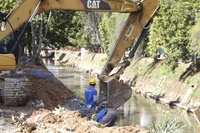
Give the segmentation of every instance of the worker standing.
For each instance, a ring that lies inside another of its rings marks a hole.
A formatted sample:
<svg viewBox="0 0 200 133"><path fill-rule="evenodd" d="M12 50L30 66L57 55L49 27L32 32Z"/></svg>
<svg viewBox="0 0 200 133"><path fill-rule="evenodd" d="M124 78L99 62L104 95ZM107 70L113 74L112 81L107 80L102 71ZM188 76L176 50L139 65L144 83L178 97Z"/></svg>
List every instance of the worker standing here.
<svg viewBox="0 0 200 133"><path fill-rule="evenodd" d="M85 105L86 107L91 108L95 108L96 107L96 103L98 98L97 97L97 90L95 89L96 81L95 79L90 79L89 83L90 87L86 89L84 94L85 98L85 103L86 101Z"/></svg>
<svg viewBox="0 0 200 133"><path fill-rule="evenodd" d="M86 89L84 93L85 101L85 105L87 108L87 110L86 115L89 120L90 118L90 117L95 111L96 104L98 100L97 95L97 90L95 88L96 84L96 80L94 79L90 79L89 84L90 87Z"/></svg>

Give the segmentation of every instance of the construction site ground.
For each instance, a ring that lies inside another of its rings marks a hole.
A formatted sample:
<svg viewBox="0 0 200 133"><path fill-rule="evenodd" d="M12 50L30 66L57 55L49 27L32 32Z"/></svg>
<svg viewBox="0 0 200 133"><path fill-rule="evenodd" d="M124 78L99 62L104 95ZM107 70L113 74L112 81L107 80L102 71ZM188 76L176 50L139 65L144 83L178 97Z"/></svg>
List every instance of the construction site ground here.
<svg viewBox="0 0 200 133"><path fill-rule="evenodd" d="M28 64L18 69L17 74L23 76L29 80L29 83L26 88L27 93L28 97L27 102L25 106L14 106L10 107L8 106L4 106L2 99L1 98L0 111L0 132L5 133L73 133L97 133L101 132L110 133L148 133L149 131L138 125L124 126L105 127L91 120L89 120L80 113L80 109L82 105L71 90L64 86L63 83L56 79L48 70L43 67L39 66L29 65ZM1 73L1 78L13 76L8 73Z"/></svg>

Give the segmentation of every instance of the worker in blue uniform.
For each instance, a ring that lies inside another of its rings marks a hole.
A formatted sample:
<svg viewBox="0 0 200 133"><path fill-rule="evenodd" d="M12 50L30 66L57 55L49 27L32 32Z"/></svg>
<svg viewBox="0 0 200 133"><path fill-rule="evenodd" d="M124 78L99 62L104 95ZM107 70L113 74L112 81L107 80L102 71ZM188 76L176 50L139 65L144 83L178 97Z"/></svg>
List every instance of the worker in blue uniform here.
<svg viewBox="0 0 200 133"><path fill-rule="evenodd" d="M86 101L85 105L86 107L91 108L95 108L96 107L96 103L98 99L97 96L97 90L95 89L96 81L95 79L90 79L89 83L90 87L85 90L84 94L85 98L85 103Z"/></svg>
<svg viewBox="0 0 200 133"><path fill-rule="evenodd" d="M117 110L113 108L110 108L106 105L108 104L103 102L98 106L97 107L99 108L96 108L96 105L98 101L97 94L97 90L95 89L96 81L95 79L90 79L89 83L90 87L86 89L84 94L85 98L85 106L88 108L86 113L86 117L89 119L93 119L93 120L98 122L102 124L107 127L113 126L116 120L117 120L118 114Z"/></svg>
<svg viewBox="0 0 200 133"><path fill-rule="evenodd" d="M90 119L92 114L95 112L95 108L98 100L97 94L97 90L95 88L96 84L96 80L94 79L90 79L89 84L90 87L85 90L84 95L85 99L85 103L86 111L85 109L86 116L89 120Z"/></svg>
<svg viewBox="0 0 200 133"><path fill-rule="evenodd" d="M111 108L107 106L108 107L100 107L100 111L97 112L97 114L93 114L91 117L91 119L97 122L98 122L106 127L110 127L115 125L115 121L117 120L118 116L118 111L116 109L112 108Z"/></svg>

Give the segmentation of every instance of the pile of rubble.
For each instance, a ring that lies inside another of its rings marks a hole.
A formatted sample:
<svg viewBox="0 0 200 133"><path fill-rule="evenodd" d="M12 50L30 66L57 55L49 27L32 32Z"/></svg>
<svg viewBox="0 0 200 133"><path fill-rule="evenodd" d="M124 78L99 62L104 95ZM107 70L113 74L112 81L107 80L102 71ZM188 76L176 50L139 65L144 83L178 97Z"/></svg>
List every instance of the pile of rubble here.
<svg viewBox="0 0 200 133"><path fill-rule="evenodd" d="M83 116L77 111L75 111L69 110L63 107L59 106L59 107L52 111L42 108L41 107L38 111L34 110L32 114L29 118L22 122L21 127L18 132L19 133L41 133L39 132L48 133L92 133L97 133L101 132L112 133L122 133L120 132L127 133L131 133L129 132L136 133L150 133L145 129L139 126L133 126L135 125L128 126L118 127L120 126L108 127L104 127L95 121L89 120L85 117L81 117ZM23 117L20 118L17 120L23 120ZM19 121L15 123L19 123Z"/></svg>
<svg viewBox="0 0 200 133"><path fill-rule="evenodd" d="M86 119L88 118L83 116L82 110L84 110L84 106L83 102L76 98L73 92L69 89L61 82L54 77L49 71L41 67L36 67L32 66L28 67L22 69L22 74L32 83L27 85L26 90L30 95L30 100L25 106L19 107L4 107L3 105L0 111L1 117L0 115L0 120L2 120L4 124L0 127L0 131L7 133L11 132L18 133L41 133L39 132L48 133L84 133L94 132L98 133L100 132L113 133L127 133L131 132L136 133L148 133L150 132L140 126L133 126L135 125L128 126L124 126L104 127L94 121Z"/></svg>

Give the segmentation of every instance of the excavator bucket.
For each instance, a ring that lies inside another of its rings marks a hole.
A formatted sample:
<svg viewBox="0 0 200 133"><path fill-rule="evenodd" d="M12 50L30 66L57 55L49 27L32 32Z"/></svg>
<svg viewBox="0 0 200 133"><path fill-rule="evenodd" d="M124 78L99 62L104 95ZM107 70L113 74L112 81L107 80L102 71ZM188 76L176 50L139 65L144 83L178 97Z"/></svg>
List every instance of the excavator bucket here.
<svg viewBox="0 0 200 133"><path fill-rule="evenodd" d="M15 70L16 68L16 63L15 56L12 54L0 54L0 70L2 71L11 70Z"/></svg>
<svg viewBox="0 0 200 133"><path fill-rule="evenodd" d="M119 80L112 78L111 78L104 82L102 81L100 81L99 85L100 83L99 99L101 102L106 101L107 101L108 106L113 108L117 108L124 104L125 102L129 100L132 94L132 90L130 86L124 83L119 81Z"/></svg>

